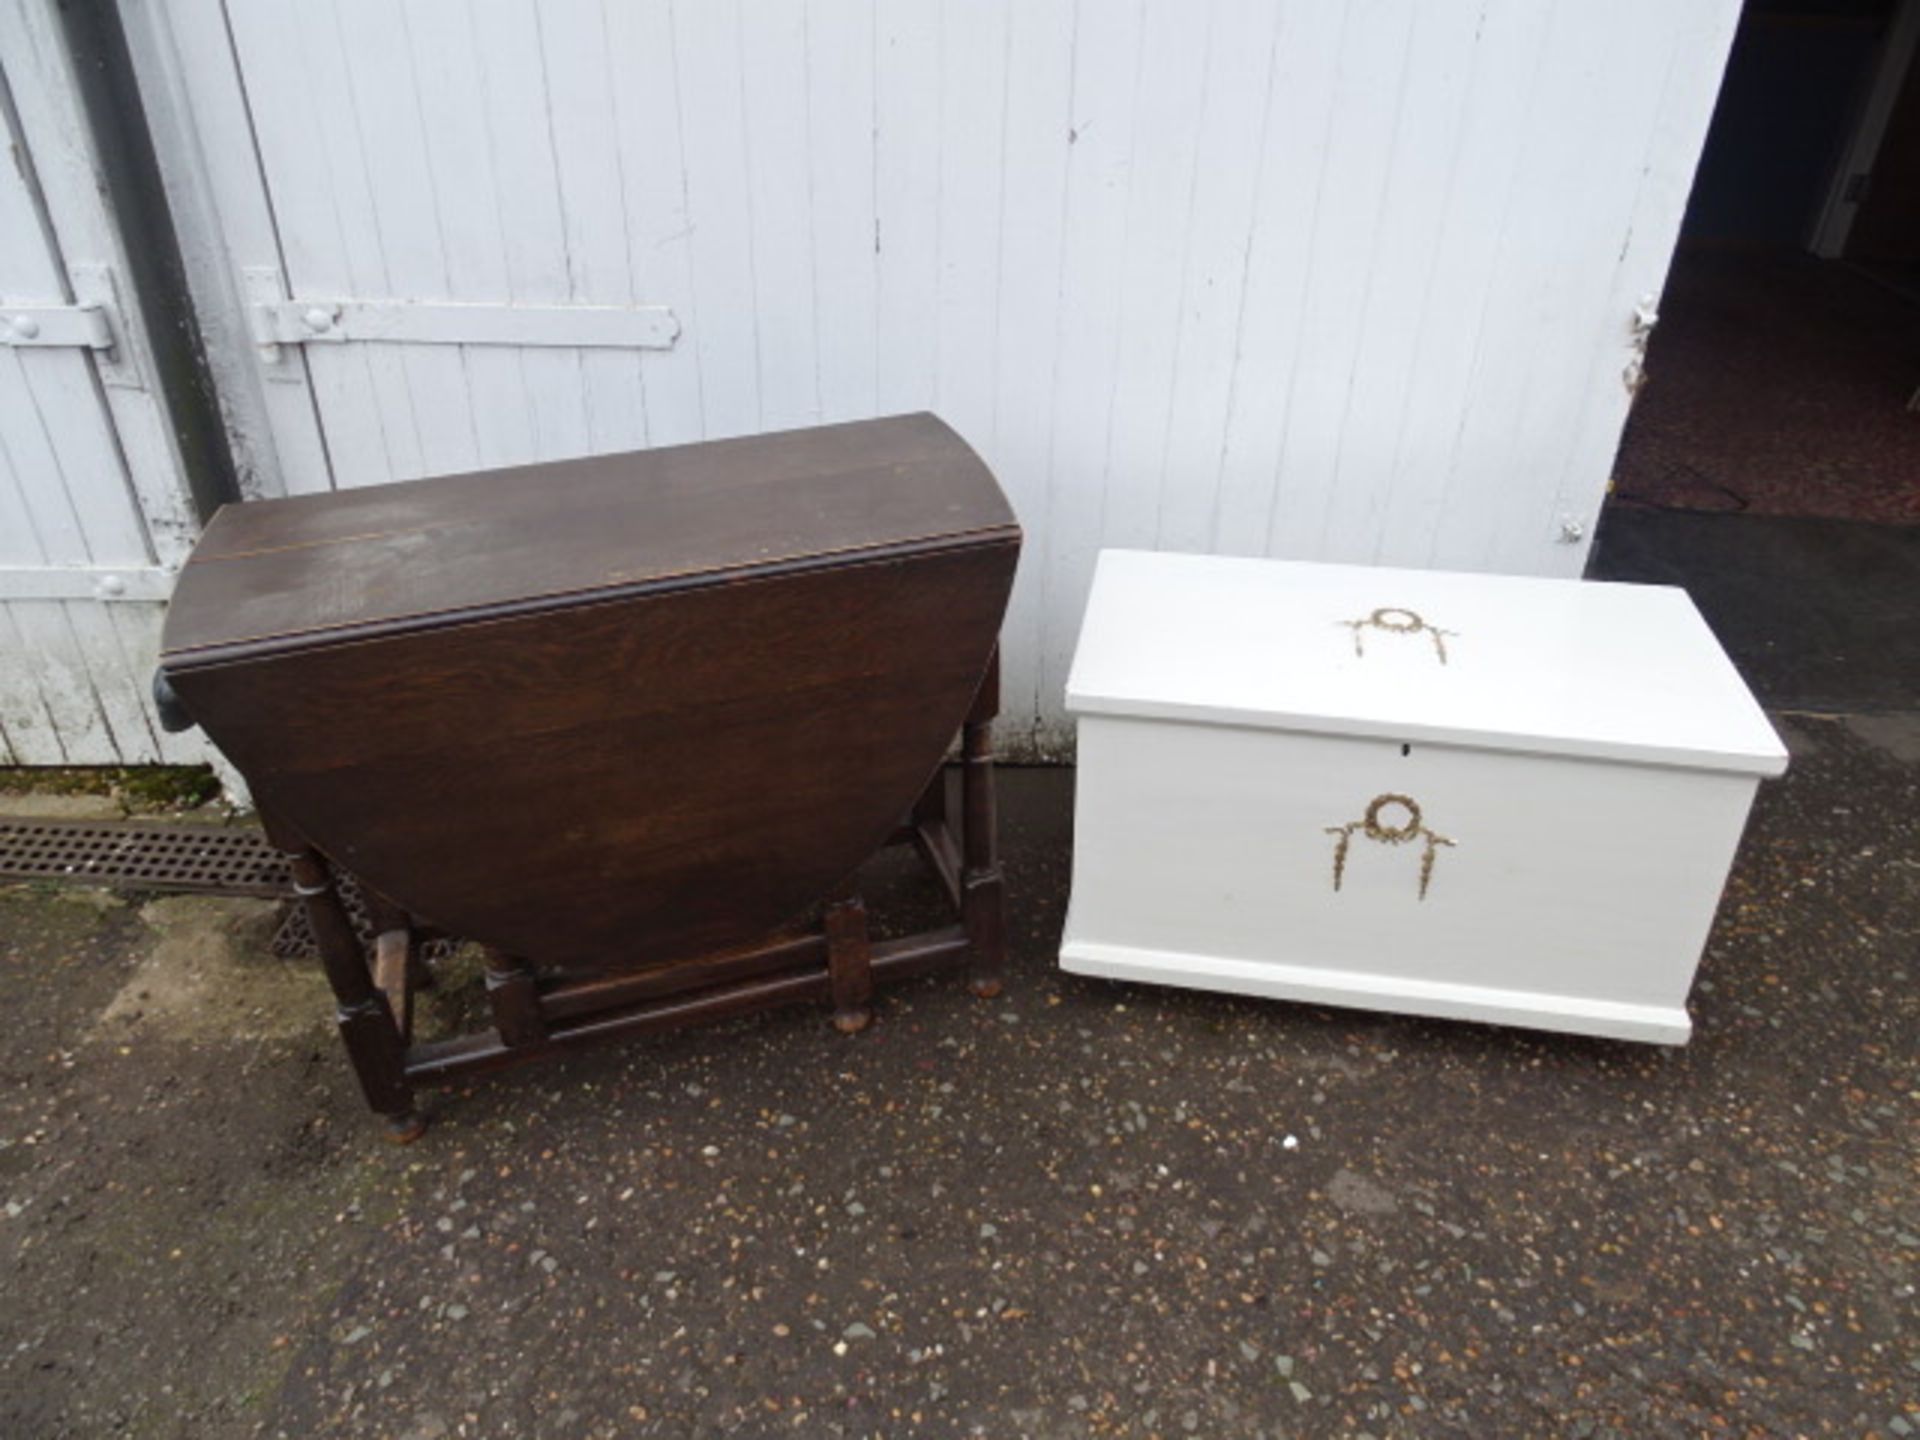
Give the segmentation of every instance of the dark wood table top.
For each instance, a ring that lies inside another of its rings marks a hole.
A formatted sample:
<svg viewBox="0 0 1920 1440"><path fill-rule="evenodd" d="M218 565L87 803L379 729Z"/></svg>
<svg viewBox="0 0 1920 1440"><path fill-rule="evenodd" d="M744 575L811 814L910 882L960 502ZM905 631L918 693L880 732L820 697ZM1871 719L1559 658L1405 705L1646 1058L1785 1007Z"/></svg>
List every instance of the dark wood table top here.
<svg viewBox="0 0 1920 1440"><path fill-rule="evenodd" d="M572 460L230 506L215 516L181 576L169 610L163 648L169 670L464 620L701 584L1017 538L1015 518L987 469L959 437L933 415L921 414L649 451Z"/></svg>
<svg viewBox="0 0 1920 1440"><path fill-rule="evenodd" d="M892 832L938 770L986 675L1016 567L1021 532L987 468L952 430L925 415L239 506L221 512L184 570L167 619L161 668L181 703L249 780L260 807L393 902L448 931L560 969L641 968L763 940L833 893Z"/></svg>

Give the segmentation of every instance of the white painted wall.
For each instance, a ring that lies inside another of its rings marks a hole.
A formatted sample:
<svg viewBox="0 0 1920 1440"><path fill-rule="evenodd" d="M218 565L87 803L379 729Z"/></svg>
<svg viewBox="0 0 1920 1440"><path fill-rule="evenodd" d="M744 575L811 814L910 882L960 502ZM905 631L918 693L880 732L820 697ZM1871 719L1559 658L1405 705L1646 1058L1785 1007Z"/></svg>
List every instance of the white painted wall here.
<svg viewBox="0 0 1920 1440"><path fill-rule="evenodd" d="M1062 687L1095 552L1116 545L1577 575L1625 415L1635 305L1660 291L1738 10L1738 0L752 0L336 0L121 0L209 325L228 339L218 362L253 487L272 494L931 407L956 426L1000 474L1030 534L1006 639L1008 739L1057 743ZM312 347L268 366L241 352L250 272L279 272L291 297L671 306L683 332L668 352L366 344Z"/></svg>

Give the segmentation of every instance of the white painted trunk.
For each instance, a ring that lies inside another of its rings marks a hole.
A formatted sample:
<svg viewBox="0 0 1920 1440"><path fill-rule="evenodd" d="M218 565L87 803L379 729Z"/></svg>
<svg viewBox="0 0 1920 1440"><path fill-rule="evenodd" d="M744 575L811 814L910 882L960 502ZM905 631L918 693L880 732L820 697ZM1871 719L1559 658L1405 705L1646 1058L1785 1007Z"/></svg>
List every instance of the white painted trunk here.
<svg viewBox="0 0 1920 1440"><path fill-rule="evenodd" d="M1758 781L1753 776L1513 754L1391 741L1273 733L1177 722L1088 717L1080 722L1073 900L1061 953L1064 968L1084 974L1676 1044L1690 1036L1686 999ZM1372 797L1399 791L1418 797L1424 823L1454 843L1436 850L1426 895L1421 895L1422 844L1351 839L1336 891L1332 828L1362 819Z"/></svg>
<svg viewBox="0 0 1920 1440"><path fill-rule="evenodd" d="M1686 1000L1758 781L1786 767L1782 744L1684 593L1660 587L1114 551L1102 555L1068 690L1080 726L1072 896L1060 961L1075 973L1669 1043L1688 1039Z"/></svg>

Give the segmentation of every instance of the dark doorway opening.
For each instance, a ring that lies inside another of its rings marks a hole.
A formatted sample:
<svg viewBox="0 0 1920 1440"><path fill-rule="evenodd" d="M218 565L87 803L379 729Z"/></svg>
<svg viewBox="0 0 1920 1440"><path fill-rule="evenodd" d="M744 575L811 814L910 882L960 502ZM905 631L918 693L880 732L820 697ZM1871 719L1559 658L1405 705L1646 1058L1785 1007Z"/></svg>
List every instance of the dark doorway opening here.
<svg viewBox="0 0 1920 1440"><path fill-rule="evenodd" d="M1747 0L1647 357L1647 382L1626 428L1590 571L1595 577L1681 584L1690 590L1764 701L1775 708L1841 711L1920 708L1920 64L1920 0Z"/></svg>

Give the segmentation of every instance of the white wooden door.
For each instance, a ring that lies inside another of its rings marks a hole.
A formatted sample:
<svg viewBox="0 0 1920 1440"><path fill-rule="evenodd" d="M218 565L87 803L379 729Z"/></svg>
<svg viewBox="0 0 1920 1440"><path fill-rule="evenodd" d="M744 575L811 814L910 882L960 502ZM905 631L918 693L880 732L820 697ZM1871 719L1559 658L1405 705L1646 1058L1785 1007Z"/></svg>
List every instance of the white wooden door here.
<svg viewBox="0 0 1920 1440"><path fill-rule="evenodd" d="M46 0L0 0L0 83L8 162L0 165L0 764L45 765L200 761L209 757L197 739L162 733L148 691L170 577L192 542L195 524L174 448L155 394L142 332L123 289L123 253L107 210L67 58Z"/></svg>
<svg viewBox="0 0 1920 1440"><path fill-rule="evenodd" d="M305 303L464 303L485 307L664 307L679 330L665 349L366 341L283 345L233 388L263 494L932 408L979 449L1007 487L1030 536L1005 637L1007 731L1045 753L1066 738L1060 695L1095 553L1116 545L1558 575L1579 574L1627 407L1642 303L1659 294L1739 7L1734 0L495 0L121 0L162 113L171 186L207 225L203 289L237 336L275 303L273 337L297 338Z"/></svg>

